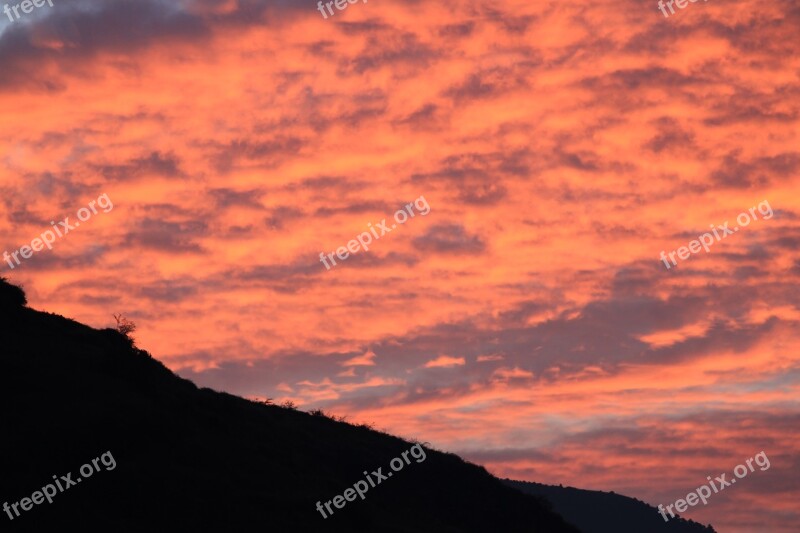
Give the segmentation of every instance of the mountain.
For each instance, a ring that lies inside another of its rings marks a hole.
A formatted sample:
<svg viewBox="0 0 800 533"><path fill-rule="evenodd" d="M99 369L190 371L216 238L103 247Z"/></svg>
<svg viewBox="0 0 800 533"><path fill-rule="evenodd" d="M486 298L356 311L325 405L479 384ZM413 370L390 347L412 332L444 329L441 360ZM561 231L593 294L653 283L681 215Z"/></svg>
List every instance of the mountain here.
<svg viewBox="0 0 800 533"><path fill-rule="evenodd" d="M584 533L716 533L712 526L704 526L693 521L680 518L672 518L666 523L656 508L637 499L613 493L585 490L569 487L552 486L537 483L517 481L505 479L506 484L528 494L544 498L552 504L554 510L561 515L570 523L576 526Z"/></svg>
<svg viewBox="0 0 800 533"><path fill-rule="evenodd" d="M369 429L274 405L263 404L203 388L176 376L116 329L98 330L56 315L27 309L24 291L0 279L0 514L4 532L43 532L65 529L85 532L541 532L576 533L547 503L509 487L482 468L447 454ZM345 490L361 481L366 486L365 471L374 485L364 492L364 499ZM405 453L407 462L390 478L391 461ZM323 519L325 501L332 502L333 515ZM356 499L334 499L337 494Z"/></svg>

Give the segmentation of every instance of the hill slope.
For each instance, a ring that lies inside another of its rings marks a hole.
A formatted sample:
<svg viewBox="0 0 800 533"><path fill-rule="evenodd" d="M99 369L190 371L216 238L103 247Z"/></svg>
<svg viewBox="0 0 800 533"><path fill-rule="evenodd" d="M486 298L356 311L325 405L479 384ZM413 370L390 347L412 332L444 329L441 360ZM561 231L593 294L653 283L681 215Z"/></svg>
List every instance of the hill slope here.
<svg viewBox="0 0 800 533"><path fill-rule="evenodd" d="M613 493L586 490L569 487L558 487L536 483L507 480L502 481L528 494L543 497L553 505L554 510L585 533L715 533L711 526L704 526L693 521L680 518L672 518L666 523L657 509L637 499Z"/></svg>
<svg viewBox="0 0 800 533"><path fill-rule="evenodd" d="M573 533L577 531L552 512L543 501L506 486L480 467L466 463L455 455L426 450L426 460L411 463L400 471L325 520L316 509L316 501L330 500L364 478L363 472L383 468L384 475L392 458L399 457L412 444L385 434L280 407L263 405L195 386L177 376L114 330L96 330L64 318L21 307L25 295L0 280L0 436L0 502L22 506L0 512L5 531L55 531L65 527L86 532L249 531L306 532L532 532ZM96 472L37 505L22 500L56 481L66 486L80 477L79 468L96 458Z"/></svg>

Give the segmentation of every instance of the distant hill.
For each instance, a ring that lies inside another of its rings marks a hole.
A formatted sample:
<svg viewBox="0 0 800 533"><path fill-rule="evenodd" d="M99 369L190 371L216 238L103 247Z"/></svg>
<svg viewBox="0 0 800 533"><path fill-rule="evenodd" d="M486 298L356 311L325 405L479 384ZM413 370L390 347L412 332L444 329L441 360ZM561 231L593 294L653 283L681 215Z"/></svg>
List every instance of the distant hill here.
<svg viewBox="0 0 800 533"><path fill-rule="evenodd" d="M325 520L316 509L316 502L330 500L379 467L387 473L389 461L410 448L411 443L376 431L277 406L265 405L206 389L178 377L114 329L97 330L56 315L25 308L25 293L0 279L0 503L18 503L69 472L74 482L81 466L109 451L117 466L108 472L102 462L96 473L28 511L11 520L0 510L3 532L40 532L71 531L112 533L213 532L406 532L410 533L507 532L577 533L540 498L523 494L455 455L426 449L426 461L412 464L367 492L365 500L352 501Z"/></svg>
<svg viewBox="0 0 800 533"><path fill-rule="evenodd" d="M569 487L561 487L529 482L516 481L505 479L505 483L528 494L543 497L553 505L554 510L585 533L716 533L712 526L704 526L693 521L680 518L672 518L666 523L657 509L637 499L613 493L585 490Z"/></svg>

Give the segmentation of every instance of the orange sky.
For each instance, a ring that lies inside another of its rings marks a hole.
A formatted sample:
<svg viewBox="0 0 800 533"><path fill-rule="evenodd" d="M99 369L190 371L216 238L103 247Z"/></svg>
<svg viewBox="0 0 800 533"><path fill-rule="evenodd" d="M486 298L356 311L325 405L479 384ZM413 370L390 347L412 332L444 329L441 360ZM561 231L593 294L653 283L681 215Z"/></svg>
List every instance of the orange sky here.
<svg viewBox="0 0 800 533"><path fill-rule="evenodd" d="M305 409L317 407L461 454L502 476L618 492L665 506L763 450L772 464L682 515L715 526L719 532L797 532L800 435L800 253L800 8L790 1L697 2L665 19L653 2L359 2L324 20L312 1L58 1L16 21L0 20L0 135L5 149L0 157L1 251L13 252L105 193L114 203L12 270L2 261L0 274L24 285L32 306L100 327L113 326L112 313L122 312L138 324L137 343L183 376L205 385L250 397L293 399ZM422 196L431 207L329 270L318 260ZM758 220L667 270L660 257L753 208Z"/></svg>

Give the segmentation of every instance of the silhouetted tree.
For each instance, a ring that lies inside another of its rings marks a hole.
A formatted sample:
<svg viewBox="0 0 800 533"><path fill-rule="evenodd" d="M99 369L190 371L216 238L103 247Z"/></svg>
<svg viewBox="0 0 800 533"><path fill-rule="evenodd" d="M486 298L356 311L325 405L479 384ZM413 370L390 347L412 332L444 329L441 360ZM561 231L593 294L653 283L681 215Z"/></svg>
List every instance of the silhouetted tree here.
<svg viewBox="0 0 800 533"><path fill-rule="evenodd" d="M136 325L121 314L113 314L114 317L117 323L117 331L127 338L132 344L134 340L131 334L137 329Z"/></svg>
<svg viewBox="0 0 800 533"><path fill-rule="evenodd" d="M286 400L279 405L282 407L288 409L295 410L297 409L297 405L291 400Z"/></svg>
<svg viewBox="0 0 800 533"><path fill-rule="evenodd" d="M0 306L7 307L23 307L27 305L27 301L25 293L23 289L8 282L6 278L0 276Z"/></svg>

